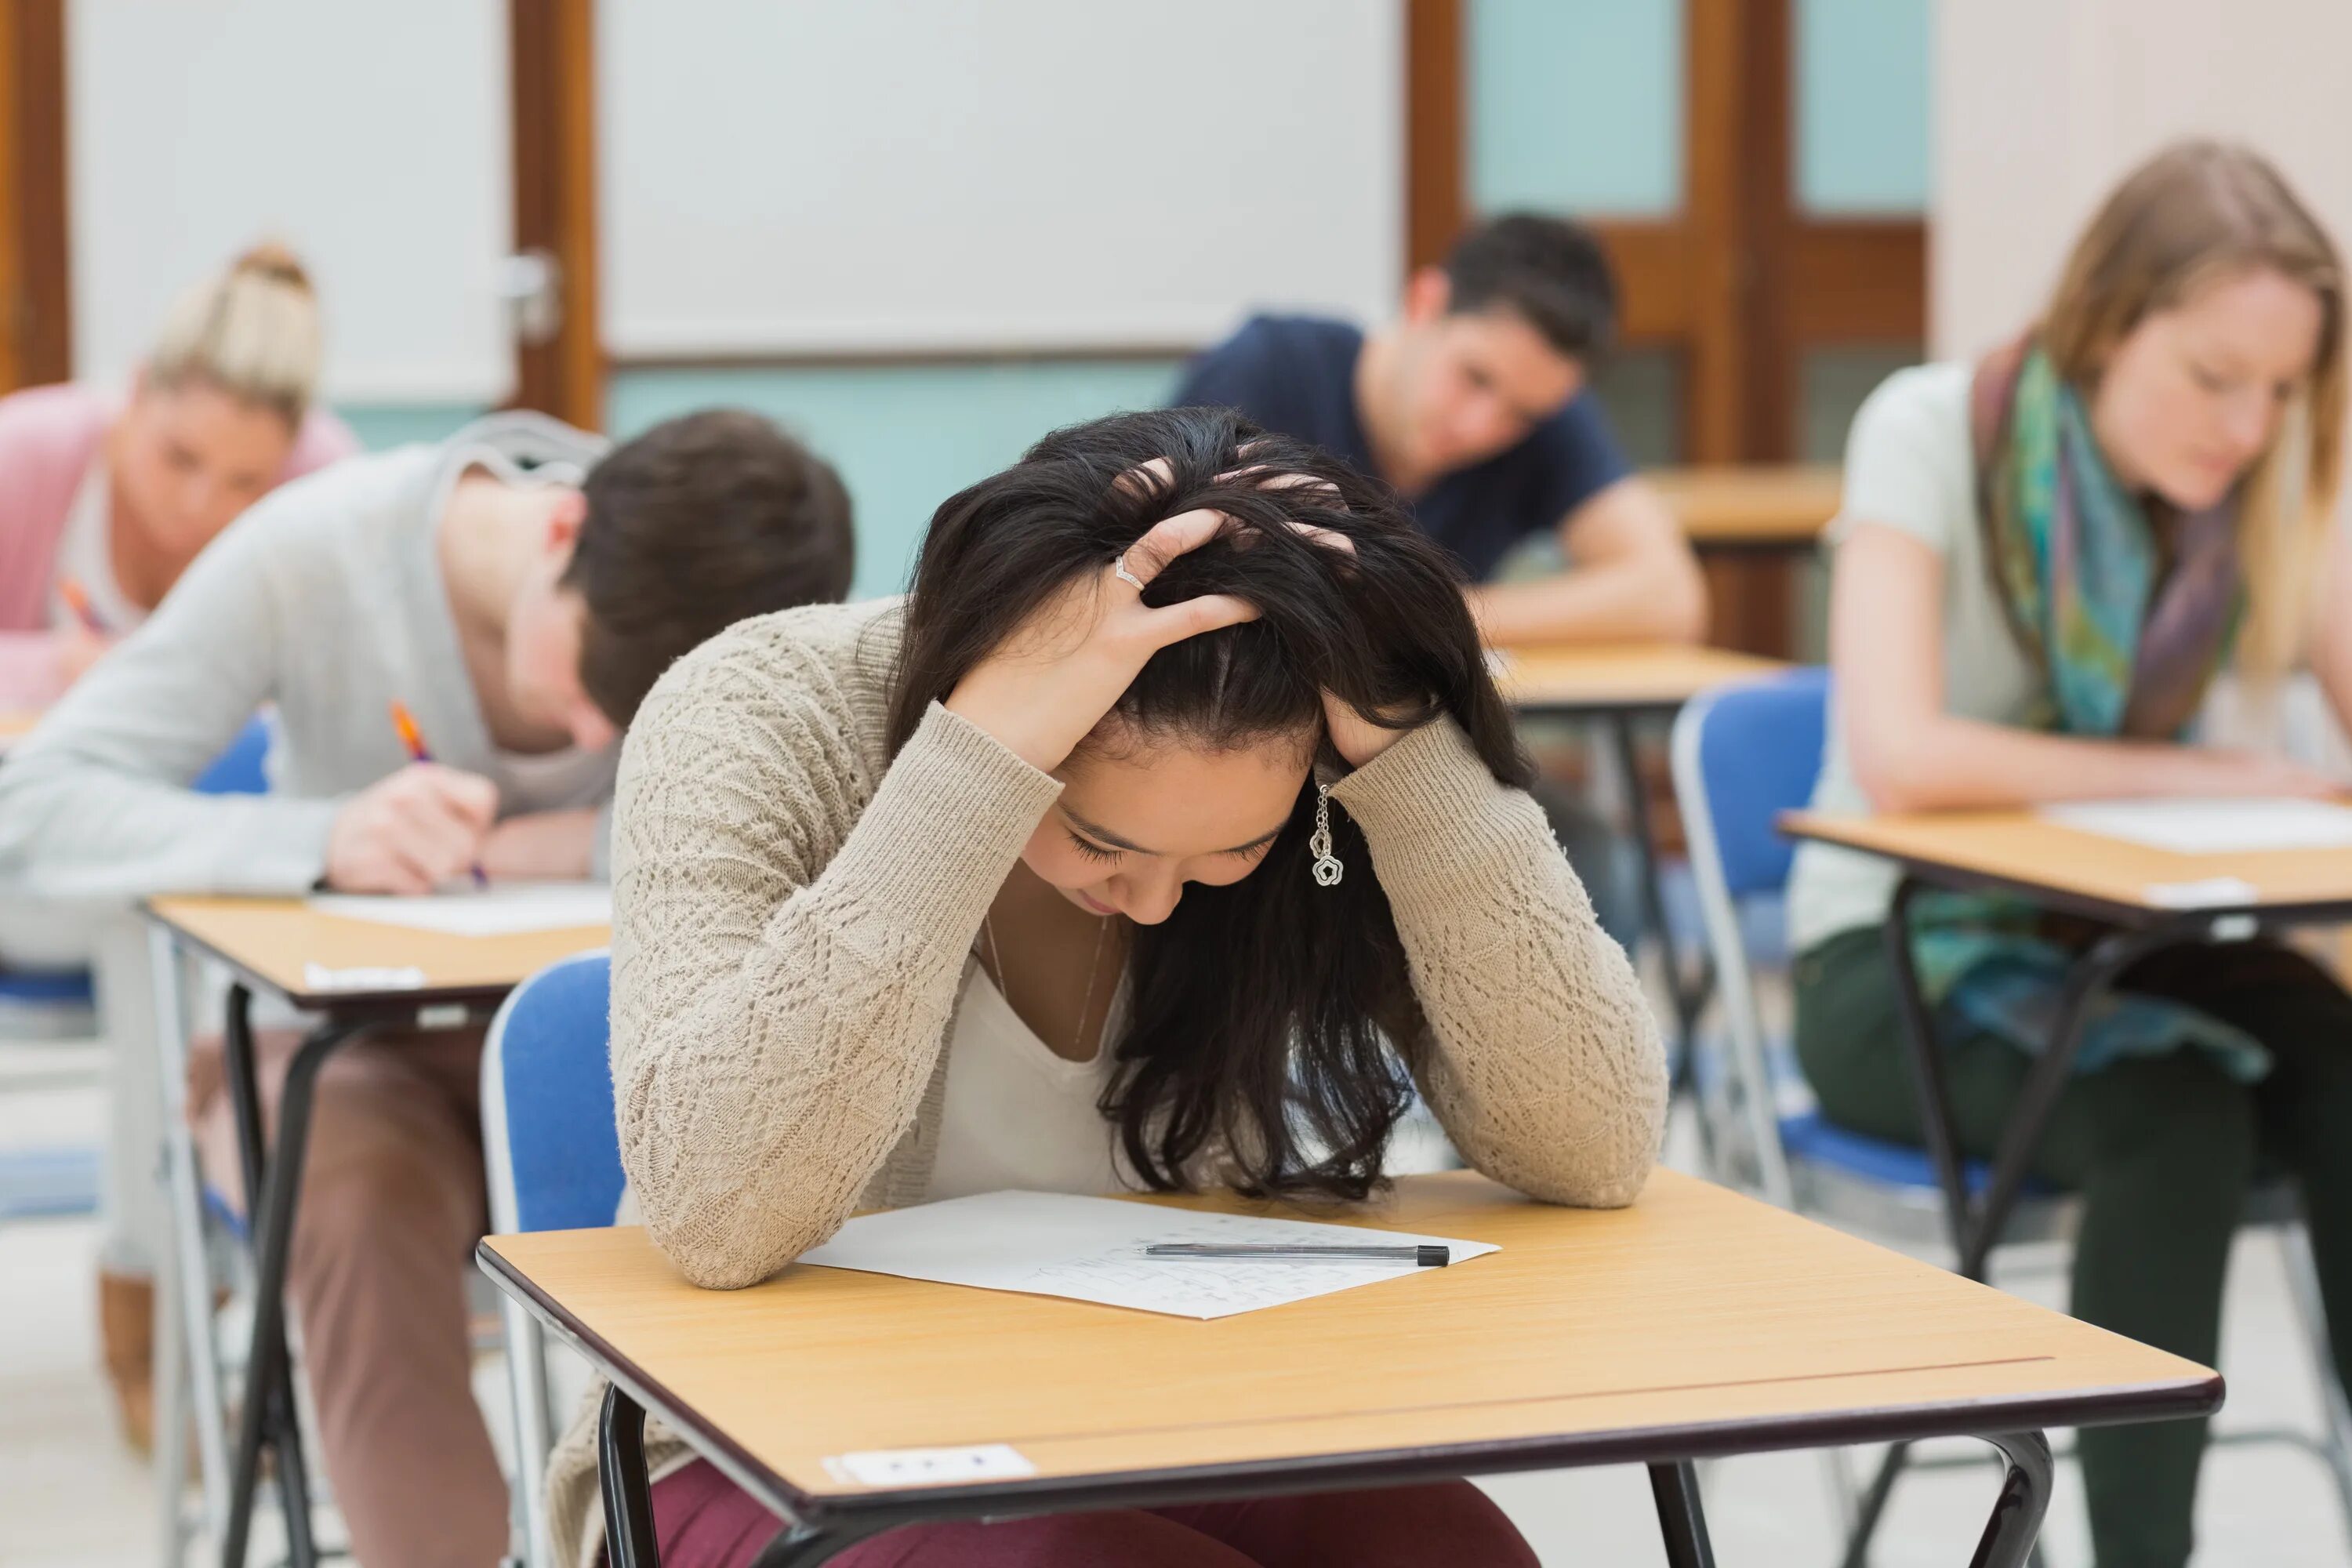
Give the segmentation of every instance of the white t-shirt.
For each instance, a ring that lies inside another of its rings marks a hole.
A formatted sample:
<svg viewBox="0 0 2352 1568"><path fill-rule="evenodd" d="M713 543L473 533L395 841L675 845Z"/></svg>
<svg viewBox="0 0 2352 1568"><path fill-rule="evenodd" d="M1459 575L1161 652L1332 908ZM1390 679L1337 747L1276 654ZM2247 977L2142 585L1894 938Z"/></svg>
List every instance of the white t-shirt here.
<svg viewBox="0 0 2352 1568"><path fill-rule="evenodd" d="M130 601L119 586L110 559L110 493L103 453L93 458L74 496L56 555L55 575L58 580L71 578L81 584L99 619L112 636L124 636L143 622L148 613ZM51 625L59 626L70 624L78 617L61 593L51 591Z"/></svg>
<svg viewBox="0 0 2352 1568"><path fill-rule="evenodd" d="M1944 559L1941 601L1945 712L1973 720L2016 725L2029 719L2042 687L2041 676L2016 643L1987 572L1978 517L1969 402L1972 363L1939 363L1897 371L1874 392L1856 415L1847 444L1843 506L1827 536L1834 547L1860 526L1895 528L1928 545ZM1883 922L1899 873L1881 858L1809 842L1797 850L1788 893L1790 938L1800 952L1847 929ZM1842 815L1867 815L1870 804L1855 781L1833 703L1822 773L1811 804L1820 812Z"/></svg>
<svg viewBox="0 0 2352 1568"><path fill-rule="evenodd" d="M1082 1063L1056 1055L1023 1022L974 958L967 961L950 1050L941 1122L927 1201L1010 1189L1097 1195L1130 1188L1116 1152L1116 1127L1097 1107L1112 1066L1107 1048ZM1115 1038L1127 1002L1122 975L1102 1033L1106 1041Z"/></svg>

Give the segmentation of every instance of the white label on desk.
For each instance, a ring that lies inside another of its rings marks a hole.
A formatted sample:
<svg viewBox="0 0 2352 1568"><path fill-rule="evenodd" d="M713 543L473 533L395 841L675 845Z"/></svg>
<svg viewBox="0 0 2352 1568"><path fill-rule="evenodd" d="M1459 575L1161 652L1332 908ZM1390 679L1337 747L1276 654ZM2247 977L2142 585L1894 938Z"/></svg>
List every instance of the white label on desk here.
<svg viewBox="0 0 2352 1568"><path fill-rule="evenodd" d="M332 968L313 962L305 964L305 989L314 993L357 991L372 992L423 988L426 979L422 970L412 966L394 968L363 967Z"/></svg>
<svg viewBox="0 0 2352 1568"><path fill-rule="evenodd" d="M2260 901L2260 890L2242 879L2222 876L2207 879L2149 884L2143 889L2147 901L2158 909L2181 910L2251 905Z"/></svg>
<svg viewBox="0 0 2352 1568"><path fill-rule="evenodd" d="M967 1447L866 1451L824 1458L824 1464L832 1479L878 1487L933 1486L1034 1476L1035 1468L1009 1445L994 1444Z"/></svg>

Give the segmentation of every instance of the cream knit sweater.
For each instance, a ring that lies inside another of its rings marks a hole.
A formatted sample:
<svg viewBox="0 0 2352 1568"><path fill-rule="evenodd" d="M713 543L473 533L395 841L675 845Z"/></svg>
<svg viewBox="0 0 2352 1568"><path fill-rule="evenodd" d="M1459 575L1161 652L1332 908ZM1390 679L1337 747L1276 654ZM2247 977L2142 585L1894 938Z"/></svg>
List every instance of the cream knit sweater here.
<svg viewBox="0 0 2352 1568"><path fill-rule="evenodd" d="M958 980L985 910L1060 785L976 727L936 705L894 763L884 758L885 710L899 621L894 601L800 608L740 624L678 663L653 690L627 739L616 791L612 1050L620 1142L632 1194L623 1202L688 1280L724 1289L760 1282L828 1238L854 1210L921 1201L936 1145ZM1569 1205L1619 1207L1639 1194L1661 1142L1666 1084L1660 1035L1624 953L1605 936L1533 800L1494 782L1456 725L1443 721L1410 734L1330 791L1367 836L1376 874L1389 895L1434 1047L1419 1089L1460 1152L1476 1169L1537 1199ZM602 1535L593 1433L596 1390L553 1457L550 1517L558 1548L593 1561ZM675 1436L650 1427L647 1457L657 1469L684 1452Z"/></svg>

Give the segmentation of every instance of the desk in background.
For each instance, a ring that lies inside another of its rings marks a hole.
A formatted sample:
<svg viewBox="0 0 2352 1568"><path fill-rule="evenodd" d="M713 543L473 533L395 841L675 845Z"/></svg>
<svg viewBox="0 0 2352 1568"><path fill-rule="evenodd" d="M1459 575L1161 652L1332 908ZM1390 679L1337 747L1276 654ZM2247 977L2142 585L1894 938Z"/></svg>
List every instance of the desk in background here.
<svg viewBox="0 0 2352 1568"><path fill-rule="evenodd" d="M1841 506L1842 475L1834 465L1744 466L1724 465L1648 469L1643 476L1668 503L1695 549L1706 552L1810 554Z"/></svg>
<svg viewBox="0 0 2352 1568"><path fill-rule="evenodd" d="M1691 699L1717 686L1761 678L1787 668L1779 661L1713 647L1665 645L1593 645L1515 647L1495 650L1498 683L1505 700L1524 716L1596 719L1605 722L1623 784L1640 869L1644 919L1662 952L1681 1048L1677 1075L1689 1070L1691 1036L1712 984L1705 968L1696 979L1686 980L1667 921L1661 873L1661 848L1648 796L1638 765L1634 725L1643 716L1670 717Z"/></svg>
<svg viewBox="0 0 2352 1568"><path fill-rule="evenodd" d="M746 1291L702 1291L684 1282L637 1227L496 1237L480 1244L483 1268L614 1381L600 1428L610 1560L622 1568L655 1563L641 1433L647 1410L792 1524L761 1563L811 1565L881 1530L927 1521L1171 1503L1598 1464L1647 1464L1674 1568L1712 1561L1690 1460L1769 1449L1961 1435L1982 1436L2010 1455L2010 1473L1974 1562L1998 1568L2023 1563L2047 1503L2051 1461L2039 1428L2186 1416L2218 1407L2222 1385L2214 1373L1699 1181L1661 1170L1632 1209L1588 1212L1532 1204L1468 1172L1406 1178L1365 1223L1493 1241L1503 1250L1468 1264L1211 1322L803 1265ZM854 1480L841 1457L1001 1443L1014 1449L1029 1474L931 1485ZM1157 1200L1185 1208L1269 1212L1224 1195Z"/></svg>
<svg viewBox="0 0 2352 1568"><path fill-rule="evenodd" d="M1778 657L1795 657L1804 643L1800 635L1800 579L1842 501L1842 475L1832 465L1723 465L1652 469L1643 476L1669 505L1700 559L1708 587L1711 639L1724 645Z"/></svg>
<svg viewBox="0 0 2352 1568"><path fill-rule="evenodd" d="M2134 962L2158 948L2179 942L2242 939L2263 927L2352 921L2352 849L2183 854L2086 833L2022 810L1839 817L1807 812L1783 818L1786 833L1882 857L1902 872L1885 926L1911 1058L1929 1103L1924 1127L1960 1253L1961 1273L1977 1277L2021 1193L2027 1172L2070 1069L2093 999ZM1930 887L2014 893L2047 909L2098 920L2115 928L2077 959L2053 1039L2032 1065L1981 1196L1971 1203L1909 934L1911 906Z"/></svg>
<svg viewBox="0 0 2352 1568"><path fill-rule="evenodd" d="M1884 928L1911 1068L1921 1099L1925 1141L1934 1165L1963 1276L1981 1279L1995 1245L2022 1195L2030 1167L2070 1074L2094 1001L2130 965L2158 948L2186 942L2245 940L2264 928L2352 921L2352 849L2184 854L2091 834L2021 810L1837 817L1805 811L1781 819L1787 834L1881 857L1901 873ZM2087 917L2112 928L2075 959L2051 1040L2032 1064L1997 1148L1990 1176L1972 1192L1964 1172L1952 1106L1911 939L1911 910L1918 896L1933 888L2013 894L2050 910ZM1865 1498L1855 1542L1865 1545L1904 1458L1900 1447L1889 1453Z"/></svg>
<svg viewBox="0 0 2352 1568"><path fill-rule="evenodd" d="M212 958L233 972L224 1045L255 1251L254 1313L245 1394L233 1459L221 1451L223 1404L216 1387L206 1388L209 1359L192 1355L207 1511L222 1528L223 1561L234 1568L245 1562L263 1447L270 1447L287 1517L289 1560L299 1568L315 1561L303 1453L295 1416L284 1323L284 1281L317 1076L335 1049L377 1029L459 1028L486 1023L508 991L554 960L608 942L605 926L488 937L464 937L316 913L300 900L166 897L147 902L165 1100L166 1173L174 1222L173 1291L190 1343L213 1311L201 1232L202 1190L185 1119L186 1005L182 983L184 953ZM272 1147L263 1129L248 1005L255 991L276 994L295 1008L322 1016L289 1064ZM159 1367L158 1386L173 1391L158 1415L168 1535L175 1546L183 1423L173 1406L179 1386L176 1372Z"/></svg>

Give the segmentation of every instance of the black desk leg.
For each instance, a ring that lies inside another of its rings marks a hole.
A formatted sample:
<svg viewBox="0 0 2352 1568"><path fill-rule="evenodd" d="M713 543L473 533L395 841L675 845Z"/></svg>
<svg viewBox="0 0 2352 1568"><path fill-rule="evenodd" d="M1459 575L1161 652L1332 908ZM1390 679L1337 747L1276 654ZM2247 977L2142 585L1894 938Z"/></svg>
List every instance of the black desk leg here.
<svg viewBox="0 0 2352 1568"><path fill-rule="evenodd" d="M276 1453L280 1490L287 1512L290 1560L295 1568L310 1568L314 1561L307 1480L296 1417L285 1329L284 1288L317 1076L330 1054L369 1026L331 1021L313 1031L292 1058L281 1094L276 1147L265 1152L256 1068L245 990L233 990L225 1049L248 1186L247 1199L255 1250L255 1298L245 1397L240 1414L222 1557L226 1568L245 1568L262 1449L267 1441Z"/></svg>
<svg viewBox="0 0 2352 1568"><path fill-rule="evenodd" d="M2037 1431L1987 1436L1987 1440L2005 1455L2009 1464L1990 1520L1970 1563L1970 1568L2021 1568L2028 1562L2051 1499L2053 1469L2053 1455L2044 1436Z"/></svg>
<svg viewBox="0 0 2352 1568"><path fill-rule="evenodd" d="M1648 1468L1668 1568L1714 1568L1714 1557L1704 1516L1695 1466L1687 1461L1677 1463L1652 1463Z"/></svg>
<svg viewBox="0 0 2352 1568"><path fill-rule="evenodd" d="M599 1479L604 1503L607 1563L611 1568L658 1568L660 1558L655 1530L644 1443L645 1410L616 1385L608 1385L602 1403L599 1422Z"/></svg>
<svg viewBox="0 0 2352 1568"><path fill-rule="evenodd" d="M1676 1059L1674 1089L1691 1087L1696 1025L1713 985L1712 968L1704 962L1697 977L1687 981L1668 922L1660 855L1649 803L1639 770L1633 714L1619 710L1610 715L1608 722L1620 772L1627 793L1627 808L1639 868L1644 920L1657 942L1675 1016ZM1703 1133L1708 1130L1704 1115L1699 1121Z"/></svg>
<svg viewBox="0 0 2352 1568"><path fill-rule="evenodd" d="M277 1455L288 1536L289 1562L299 1568L308 1568L316 1559L307 1485L308 1472L292 1393L290 1359L282 1342L267 1364L257 1360L249 1363L245 1397L247 1408L261 1407L263 1414L263 1439ZM267 1138L261 1110L257 1067L250 1024L250 991L240 983L228 992L224 1045L226 1086L230 1097L240 1161L240 1178L248 1215L257 1214L265 1182Z"/></svg>
<svg viewBox="0 0 2352 1568"><path fill-rule="evenodd" d="M1906 875L1896 886L1885 929L1887 955L1895 978L1904 1044L1911 1065L1925 1142L1937 1173L1961 1275L1982 1281L1992 1252L2020 1198L2049 1120L2072 1071L2094 1001L2126 969L2157 949L2201 936L2198 922L2176 921L2106 933L2075 962L2069 973L2052 1040L2032 1065L2006 1124L1980 1198L1969 1194L1945 1065L1917 968L1912 940L1911 909L1928 885ZM1892 1446L1864 1498L1843 1561L1847 1568L1861 1568L1895 1481L1907 1458L1907 1444Z"/></svg>

